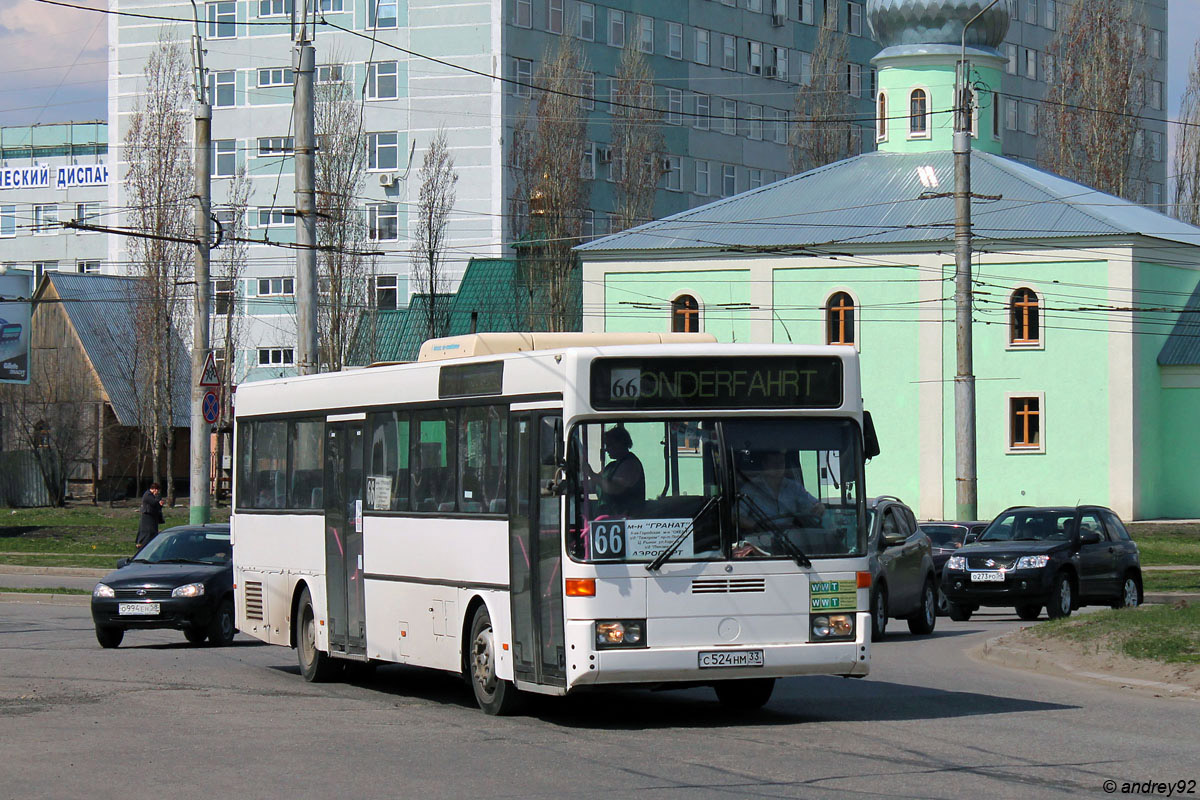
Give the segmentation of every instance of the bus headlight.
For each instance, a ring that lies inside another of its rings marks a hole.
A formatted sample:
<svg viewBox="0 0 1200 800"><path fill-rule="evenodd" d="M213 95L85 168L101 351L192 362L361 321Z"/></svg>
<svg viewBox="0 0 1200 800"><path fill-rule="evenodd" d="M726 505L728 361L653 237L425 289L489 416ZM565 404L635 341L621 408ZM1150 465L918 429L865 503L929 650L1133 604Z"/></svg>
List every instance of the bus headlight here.
<svg viewBox="0 0 1200 800"><path fill-rule="evenodd" d="M645 620L608 620L596 622L596 644L598 649L626 647L645 647Z"/></svg>
<svg viewBox="0 0 1200 800"><path fill-rule="evenodd" d="M823 614L811 617L811 633L813 641L825 641L849 639L853 639L855 635L855 614Z"/></svg>

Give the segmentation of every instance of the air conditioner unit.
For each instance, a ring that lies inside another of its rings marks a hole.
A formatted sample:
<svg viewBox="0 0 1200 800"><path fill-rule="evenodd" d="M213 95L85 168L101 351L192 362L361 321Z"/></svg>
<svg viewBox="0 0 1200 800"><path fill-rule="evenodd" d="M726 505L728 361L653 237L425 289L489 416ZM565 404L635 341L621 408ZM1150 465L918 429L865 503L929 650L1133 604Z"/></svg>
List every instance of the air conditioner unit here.
<svg viewBox="0 0 1200 800"><path fill-rule="evenodd" d="M784 27L786 23L786 13L777 12L772 14L772 25L776 27Z"/></svg>
<svg viewBox="0 0 1200 800"><path fill-rule="evenodd" d="M671 171L672 165L671 157L667 156L660 157L659 168L661 173L668 173Z"/></svg>
<svg viewBox="0 0 1200 800"><path fill-rule="evenodd" d="M765 77L769 78L773 78L777 77L778 73L777 66L769 65L764 68L764 73Z"/></svg>
<svg viewBox="0 0 1200 800"><path fill-rule="evenodd" d="M598 146L596 152L598 161L603 164L611 163L613 158L613 151L611 146Z"/></svg>
<svg viewBox="0 0 1200 800"><path fill-rule="evenodd" d="M380 186L387 188L395 185L397 181L397 175L393 173L381 173L378 177Z"/></svg>

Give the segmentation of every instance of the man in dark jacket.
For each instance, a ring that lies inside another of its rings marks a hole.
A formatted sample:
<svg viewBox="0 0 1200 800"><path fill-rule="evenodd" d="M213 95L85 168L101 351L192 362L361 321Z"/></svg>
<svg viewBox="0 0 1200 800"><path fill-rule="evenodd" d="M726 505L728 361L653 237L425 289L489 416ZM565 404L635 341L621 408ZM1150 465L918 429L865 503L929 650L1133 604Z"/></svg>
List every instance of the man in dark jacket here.
<svg viewBox="0 0 1200 800"><path fill-rule="evenodd" d="M142 497L139 519L139 525L135 544L135 548L138 552L158 534L158 525L164 522L162 510L163 500L159 498L160 488L158 483L153 483Z"/></svg>

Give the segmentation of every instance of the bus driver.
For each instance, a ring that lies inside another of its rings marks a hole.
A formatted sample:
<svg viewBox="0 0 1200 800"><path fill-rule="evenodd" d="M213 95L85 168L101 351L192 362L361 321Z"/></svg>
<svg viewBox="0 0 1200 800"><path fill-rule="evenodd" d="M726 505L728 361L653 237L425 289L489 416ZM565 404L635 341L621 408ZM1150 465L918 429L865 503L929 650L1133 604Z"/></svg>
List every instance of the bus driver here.
<svg viewBox="0 0 1200 800"><path fill-rule="evenodd" d="M602 436L603 450L611 460L597 473L585 464L590 485L596 489L601 513L616 517L633 517L639 512L646 499L646 484L644 470L640 459L631 452L632 438L624 426L615 426L605 431Z"/></svg>
<svg viewBox="0 0 1200 800"><path fill-rule="evenodd" d="M739 472L743 478L738 499L739 525L744 537L734 546L732 557L741 558L769 555L773 549L770 544L772 538L789 528L802 527L820 527L825 506L806 490L801 482L792 476L782 450L754 451Z"/></svg>

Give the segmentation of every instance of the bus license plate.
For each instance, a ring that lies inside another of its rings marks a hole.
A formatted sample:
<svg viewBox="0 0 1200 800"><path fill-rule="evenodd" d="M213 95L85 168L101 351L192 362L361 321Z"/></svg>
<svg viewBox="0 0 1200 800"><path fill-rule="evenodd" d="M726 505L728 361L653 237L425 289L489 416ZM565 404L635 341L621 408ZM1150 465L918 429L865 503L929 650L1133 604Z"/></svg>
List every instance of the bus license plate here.
<svg viewBox="0 0 1200 800"><path fill-rule="evenodd" d="M160 614L160 604L156 602L154 603L120 603L118 607L119 615L135 615L150 616Z"/></svg>
<svg viewBox="0 0 1200 800"><path fill-rule="evenodd" d="M987 572L975 572L971 573L971 582L1004 582L1005 577L1003 572L995 571L989 571Z"/></svg>
<svg viewBox="0 0 1200 800"><path fill-rule="evenodd" d="M699 668L746 667L762 667L764 663L764 650L742 650L740 651L704 651L699 653Z"/></svg>

